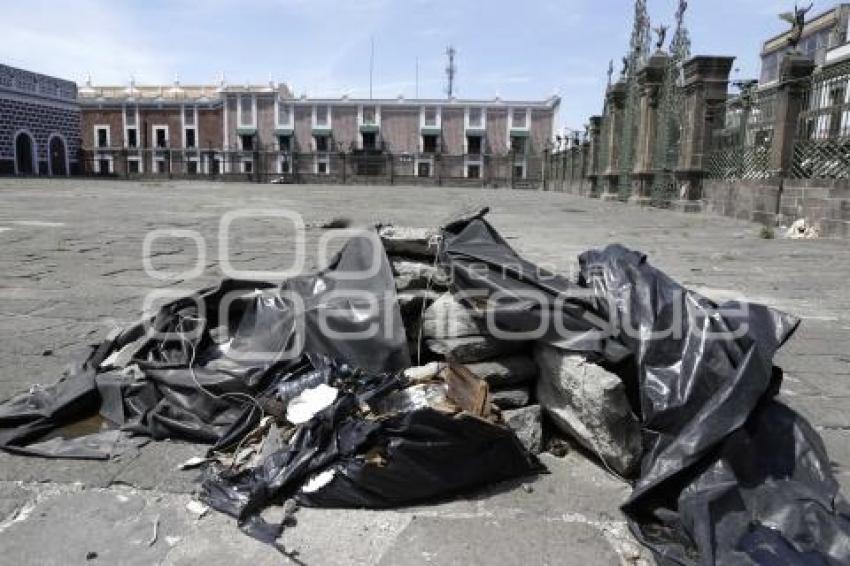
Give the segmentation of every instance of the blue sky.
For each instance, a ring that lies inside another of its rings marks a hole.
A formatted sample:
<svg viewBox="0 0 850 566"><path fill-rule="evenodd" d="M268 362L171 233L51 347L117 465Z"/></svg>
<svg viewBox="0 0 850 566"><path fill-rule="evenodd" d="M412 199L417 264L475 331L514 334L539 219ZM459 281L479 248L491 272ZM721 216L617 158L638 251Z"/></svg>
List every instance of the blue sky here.
<svg viewBox="0 0 850 566"><path fill-rule="evenodd" d="M0 62L80 81L91 71L95 84L126 83L132 73L139 83L170 83L177 74L183 83L213 83L222 71L230 83L265 83L271 77L289 84L299 96L368 96L370 39L374 38L375 52L374 96L416 95L416 63L419 59L419 94L423 97L441 97L444 86L445 47L451 42L458 51L457 96L467 98L542 99L556 92L563 98L559 124L582 127L588 115L600 112L609 58L618 63L627 47L633 11L631 0L147 0L0 0ZM775 15L790 8L791 0L691 0L687 18L695 54L737 55L735 78L756 77L760 42L786 27ZM677 0L648 0L652 24L672 22ZM817 2L816 12L827 8L833 3Z"/></svg>

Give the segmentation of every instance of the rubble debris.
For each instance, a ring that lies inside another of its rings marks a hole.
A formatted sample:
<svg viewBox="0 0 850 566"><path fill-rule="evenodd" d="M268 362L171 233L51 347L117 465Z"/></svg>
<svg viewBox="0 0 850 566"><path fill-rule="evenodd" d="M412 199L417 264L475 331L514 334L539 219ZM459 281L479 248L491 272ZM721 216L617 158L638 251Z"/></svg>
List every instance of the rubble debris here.
<svg viewBox="0 0 850 566"><path fill-rule="evenodd" d="M431 408L435 410L454 414L459 408L449 400L448 389L446 383L420 383L392 393L374 403L374 410L381 414L402 413L425 408Z"/></svg>
<svg viewBox="0 0 850 566"><path fill-rule="evenodd" d="M330 406L336 399L339 392L337 389L326 384L321 384L313 388L304 391L288 403L287 407L286 418L288 422L295 425L302 424L312 419L316 414Z"/></svg>
<svg viewBox="0 0 850 566"><path fill-rule="evenodd" d="M391 262L395 278L396 288L398 292L402 292L418 290L445 290L448 284L448 277L439 267L432 264L425 263L406 260L394 260Z"/></svg>
<svg viewBox="0 0 850 566"><path fill-rule="evenodd" d="M629 476L638 464L641 454L641 436L640 425L629 404L623 382L618 376L589 361L585 355L561 350L550 345L538 344L534 352L536 361L540 371L540 377L537 382L537 398L555 425L575 439L621 475Z"/></svg>
<svg viewBox="0 0 850 566"><path fill-rule="evenodd" d="M447 364L443 362L431 362L423 366L410 367L403 371L403 375L412 383L431 381L437 379L440 374L447 366Z"/></svg>
<svg viewBox="0 0 850 566"><path fill-rule="evenodd" d="M192 500L187 503L186 508L196 519L200 519L204 517L209 510L209 506L208 506L196 500Z"/></svg>
<svg viewBox="0 0 850 566"><path fill-rule="evenodd" d="M490 404L491 400L487 384L464 366L451 360L445 373L447 386L447 395L460 409L475 416L486 417L490 414Z"/></svg>
<svg viewBox="0 0 850 566"><path fill-rule="evenodd" d="M486 361L466 364L468 369L487 382L490 387L496 389L525 384L535 380L538 374L538 368L532 357L525 355L512 355L497 358Z"/></svg>
<svg viewBox="0 0 850 566"><path fill-rule="evenodd" d="M819 238L820 234L817 225L809 223L804 217L795 221L787 230L784 235L785 238L794 239L814 239Z"/></svg>
<svg viewBox="0 0 850 566"><path fill-rule="evenodd" d="M393 256L403 256L429 259L433 261L437 254L437 232L433 230L424 228L400 227L385 225L378 228L378 233L388 255Z"/></svg>
<svg viewBox="0 0 850 566"><path fill-rule="evenodd" d="M441 356L454 359L460 363L467 363L485 361L504 355L518 352L527 348L526 343L499 340L490 336L479 335L454 338L438 338L426 340L426 345L430 351Z"/></svg>
<svg viewBox="0 0 850 566"><path fill-rule="evenodd" d="M501 415L505 423L516 435L519 440L530 453L536 455L542 452L543 447L542 410L540 405L530 405L530 406L509 410L502 411Z"/></svg>
<svg viewBox="0 0 850 566"><path fill-rule="evenodd" d="M501 409L514 409L528 405L531 397L529 387L527 386L521 386L512 388L491 390L490 395L492 403Z"/></svg>
<svg viewBox="0 0 850 566"><path fill-rule="evenodd" d="M454 338L472 336L486 335L486 321L476 315L465 305L458 300L450 293L445 293L426 309L422 317L422 335L427 338Z"/></svg>

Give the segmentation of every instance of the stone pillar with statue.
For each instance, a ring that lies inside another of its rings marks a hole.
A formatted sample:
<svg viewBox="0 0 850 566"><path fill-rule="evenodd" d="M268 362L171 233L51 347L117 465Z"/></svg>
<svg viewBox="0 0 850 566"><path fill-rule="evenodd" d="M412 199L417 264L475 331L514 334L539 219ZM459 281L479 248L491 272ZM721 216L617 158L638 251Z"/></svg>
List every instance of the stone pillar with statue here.
<svg viewBox="0 0 850 566"><path fill-rule="evenodd" d="M600 174L602 182L602 192L600 196L602 200L619 200L620 154L619 150L623 134L623 122L627 89L626 82L621 79L609 87L606 92L606 101L605 105L606 111L604 118L606 122L606 135L602 141L607 155L607 163L604 169Z"/></svg>
<svg viewBox="0 0 850 566"><path fill-rule="evenodd" d="M655 175L654 158L655 143L658 130L659 116L659 104L661 92L669 61L669 55L659 49L637 73L637 78L640 89L638 131L636 140L632 174L632 190L629 202L641 205L649 205L651 201L651 191Z"/></svg>

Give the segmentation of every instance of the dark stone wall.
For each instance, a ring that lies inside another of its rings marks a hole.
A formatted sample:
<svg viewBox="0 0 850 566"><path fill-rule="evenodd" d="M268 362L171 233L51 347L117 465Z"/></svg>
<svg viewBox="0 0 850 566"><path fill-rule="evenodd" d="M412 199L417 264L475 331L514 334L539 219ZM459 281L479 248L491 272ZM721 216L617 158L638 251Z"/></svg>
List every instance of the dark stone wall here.
<svg viewBox="0 0 850 566"><path fill-rule="evenodd" d="M0 92L0 161L9 160L13 164L14 156L15 135L18 130L25 129L31 133L37 145L37 157L40 163L39 168L47 172L48 142L51 135L55 133L61 134L66 140L69 162L77 161L80 144L80 109L63 108L55 104L41 102L35 98L27 102L19 100L20 96L6 97ZM5 170L0 165L0 173Z"/></svg>

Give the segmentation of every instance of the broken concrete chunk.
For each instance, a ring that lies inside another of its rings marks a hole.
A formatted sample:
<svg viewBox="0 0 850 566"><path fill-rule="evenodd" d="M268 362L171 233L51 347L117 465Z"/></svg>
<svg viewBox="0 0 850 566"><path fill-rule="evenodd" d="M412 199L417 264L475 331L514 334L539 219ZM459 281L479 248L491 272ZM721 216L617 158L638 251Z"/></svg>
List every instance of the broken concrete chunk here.
<svg viewBox="0 0 850 566"><path fill-rule="evenodd" d="M529 387L521 387L491 391L490 394L491 402L501 409L514 409L524 407L529 404L530 398L530 392Z"/></svg>
<svg viewBox="0 0 850 566"><path fill-rule="evenodd" d="M503 388L529 382L536 378L538 371L537 365L530 356L520 355L514 355L483 362L468 364L467 367L480 378L485 380L491 388Z"/></svg>
<svg viewBox="0 0 850 566"><path fill-rule="evenodd" d="M606 465L622 475L629 475L639 461L641 450L641 436L639 422L631 410L623 383L618 376L589 361L584 355L562 350L543 344L537 344L534 352L539 371L537 386L537 399L557 427L574 438L604 461Z"/></svg>
<svg viewBox="0 0 850 566"><path fill-rule="evenodd" d="M462 364L489 360L500 356L515 353L526 347L526 343L514 341L501 341L489 336L466 336L455 338L435 338L426 340L426 345L431 352L446 357L450 357Z"/></svg>
<svg viewBox="0 0 850 566"><path fill-rule="evenodd" d="M437 255L436 232L430 229L422 228L391 226L384 226L379 229L379 235L388 254L392 256L409 256L427 258L433 258Z"/></svg>
<svg viewBox="0 0 850 566"><path fill-rule="evenodd" d="M511 429L516 435L519 440L528 451L533 454L539 454L543 449L542 416L542 408L538 405L533 405L513 410L507 410L502 412L502 417L507 427Z"/></svg>
<svg viewBox="0 0 850 566"><path fill-rule="evenodd" d="M435 265L427 263L404 260L393 260L391 263L395 275L396 288L400 292L424 289L429 289L446 290L448 283L448 279L443 270L439 267Z"/></svg>
<svg viewBox="0 0 850 566"><path fill-rule="evenodd" d="M488 334L486 330L486 321L478 316L459 301L450 293L445 293L432 304L425 312L422 318L422 328L423 336L430 338L450 338Z"/></svg>
<svg viewBox="0 0 850 566"><path fill-rule="evenodd" d="M408 387L390 394L376 401L373 408L377 412L381 414L394 413L402 413L424 408L430 408L441 412L455 413L457 409L448 398L448 386L443 383L425 383Z"/></svg>

